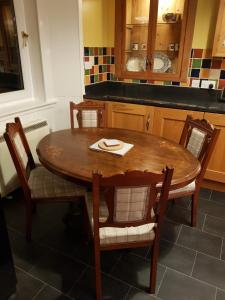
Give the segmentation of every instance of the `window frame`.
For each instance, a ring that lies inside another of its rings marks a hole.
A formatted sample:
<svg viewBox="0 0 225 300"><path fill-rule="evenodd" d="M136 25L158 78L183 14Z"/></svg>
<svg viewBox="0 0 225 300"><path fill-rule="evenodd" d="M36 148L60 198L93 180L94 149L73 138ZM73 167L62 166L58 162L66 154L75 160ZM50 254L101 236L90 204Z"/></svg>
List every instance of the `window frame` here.
<svg viewBox="0 0 225 300"><path fill-rule="evenodd" d="M23 79L24 88L20 90L3 93L0 93L0 104L9 104L13 102L27 99L34 100L33 97L33 86L32 81L31 64L29 50L29 37L28 39L27 46L23 46L23 40L21 32L24 31L24 32L28 32L26 25L25 18L25 13L24 4L22 0L13 0L14 9L15 11L17 31L20 56L22 73Z"/></svg>

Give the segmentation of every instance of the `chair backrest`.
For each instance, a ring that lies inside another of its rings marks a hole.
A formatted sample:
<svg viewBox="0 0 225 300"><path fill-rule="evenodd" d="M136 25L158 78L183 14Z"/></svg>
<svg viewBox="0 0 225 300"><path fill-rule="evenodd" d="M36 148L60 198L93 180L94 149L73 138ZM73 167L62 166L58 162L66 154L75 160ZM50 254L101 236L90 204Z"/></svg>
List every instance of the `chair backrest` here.
<svg viewBox="0 0 225 300"><path fill-rule="evenodd" d="M220 130L215 128L209 123L204 119L198 120L200 119L192 119L192 117L188 115L186 119L185 123L180 140L180 144L187 148L201 163L201 171L198 177L199 180L203 178L205 172L210 158L216 143Z"/></svg>
<svg viewBox="0 0 225 300"><path fill-rule="evenodd" d="M74 126L74 111L77 111L77 119L79 128L94 127L104 127L105 119L105 105L103 102L86 101L76 104L77 103L70 102L70 113L71 127L73 130Z"/></svg>
<svg viewBox="0 0 225 300"><path fill-rule="evenodd" d="M16 169L20 183L26 195L30 192L28 184L28 180L31 170L35 168L35 163L27 140L21 123L19 118L15 118L15 123L6 123L6 130L4 134L4 137L10 153Z"/></svg>
<svg viewBox="0 0 225 300"><path fill-rule="evenodd" d="M93 172L93 207L94 231L98 236L98 231L100 227L122 227L137 226L155 222L159 225L161 224L166 208L171 181L173 173L173 168L166 167L161 173L157 174L145 171L128 171L123 174L120 174L109 177L102 177L102 175L97 172ZM100 191L102 192L107 205L109 214L106 222L101 222L99 219L99 213ZM158 208L155 216L152 215L152 209L155 208L157 203ZM160 198L158 196L160 192Z"/></svg>

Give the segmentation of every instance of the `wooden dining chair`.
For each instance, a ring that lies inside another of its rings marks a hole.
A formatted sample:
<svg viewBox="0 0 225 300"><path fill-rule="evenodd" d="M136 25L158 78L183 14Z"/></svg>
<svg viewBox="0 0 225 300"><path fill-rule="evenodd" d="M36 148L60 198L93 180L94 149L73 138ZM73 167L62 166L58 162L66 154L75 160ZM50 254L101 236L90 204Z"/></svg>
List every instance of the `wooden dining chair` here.
<svg viewBox="0 0 225 300"><path fill-rule="evenodd" d="M120 174L109 177L103 177L97 172L93 172L93 199L87 196L86 201L85 213L89 220L89 224L94 238L96 285L96 292L97 300L102 299L100 260L100 252L103 251L116 249L142 247L152 245L152 252L149 293L155 293L157 261L159 250L159 240L160 230L165 212L167 203L169 190L174 169L166 167L162 172L156 174L145 171L128 171L123 174ZM160 198L158 202L157 195L160 189Z"/></svg>
<svg viewBox="0 0 225 300"><path fill-rule="evenodd" d="M15 118L15 123L10 123L6 124L6 129L4 136L6 142L16 169L17 173L24 195L26 211L26 237L29 242L31 240L32 222L32 212L35 207L36 203L57 202L71 202L80 200L84 200L86 190L81 186L63 179L55 175L42 166L36 166L27 140L21 123L19 118Z"/></svg>
<svg viewBox="0 0 225 300"><path fill-rule="evenodd" d="M191 225L196 226L197 211L198 203L198 197L201 186L207 166L211 156L217 140L220 130L215 128L204 119L201 120L197 119L192 119L192 117L188 115L186 119L179 143L192 153L201 163L201 170L199 174L195 180L186 186L182 188L175 190L170 191L169 195L169 199L173 199L180 198L186 196L192 196L191 221Z"/></svg>
<svg viewBox="0 0 225 300"><path fill-rule="evenodd" d="M105 125L105 105L102 101L96 102L92 101L88 100L88 101L81 102L77 104L73 102L70 102L70 113L71 127L73 130L74 126L74 111L78 112L76 113L79 128L94 127L104 127Z"/></svg>

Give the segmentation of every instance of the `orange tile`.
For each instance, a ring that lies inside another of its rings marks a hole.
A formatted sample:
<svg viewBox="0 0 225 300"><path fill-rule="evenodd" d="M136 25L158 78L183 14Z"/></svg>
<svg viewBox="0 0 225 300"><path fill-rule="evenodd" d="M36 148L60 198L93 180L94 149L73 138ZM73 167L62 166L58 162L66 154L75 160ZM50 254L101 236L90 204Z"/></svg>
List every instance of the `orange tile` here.
<svg viewBox="0 0 225 300"><path fill-rule="evenodd" d="M225 59L222 60L221 69L224 69L225 71Z"/></svg>
<svg viewBox="0 0 225 300"><path fill-rule="evenodd" d="M209 78L209 75L210 69L201 69L200 72L200 78Z"/></svg>
<svg viewBox="0 0 225 300"><path fill-rule="evenodd" d="M107 55L111 55L111 48L109 46L107 49Z"/></svg>
<svg viewBox="0 0 225 300"><path fill-rule="evenodd" d="M103 64L103 56L99 56L98 59L98 64L101 65Z"/></svg>
<svg viewBox="0 0 225 300"><path fill-rule="evenodd" d="M105 81L107 80L107 73L103 73L103 74L102 78L104 82Z"/></svg>
<svg viewBox="0 0 225 300"><path fill-rule="evenodd" d="M85 85L91 84L90 83L90 77L91 76L87 75L85 77Z"/></svg>
<svg viewBox="0 0 225 300"><path fill-rule="evenodd" d="M218 90L219 89L223 89L225 86L225 80L219 80Z"/></svg>
<svg viewBox="0 0 225 300"><path fill-rule="evenodd" d="M95 65L94 68L94 74L98 74L99 73L99 69L98 65Z"/></svg>
<svg viewBox="0 0 225 300"><path fill-rule="evenodd" d="M115 73L115 65L110 65L110 71L111 73Z"/></svg>
<svg viewBox="0 0 225 300"><path fill-rule="evenodd" d="M159 85L163 85L163 81L154 81L154 84Z"/></svg>
<svg viewBox="0 0 225 300"><path fill-rule="evenodd" d="M212 56L212 49L204 49L203 52L203 58L211 58Z"/></svg>

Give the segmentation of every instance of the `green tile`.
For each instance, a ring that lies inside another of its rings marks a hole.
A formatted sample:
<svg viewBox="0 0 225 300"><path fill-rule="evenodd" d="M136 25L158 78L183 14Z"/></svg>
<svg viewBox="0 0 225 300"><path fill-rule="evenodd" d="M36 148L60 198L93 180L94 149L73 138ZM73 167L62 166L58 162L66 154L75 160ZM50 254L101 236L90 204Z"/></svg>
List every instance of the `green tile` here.
<svg viewBox="0 0 225 300"><path fill-rule="evenodd" d="M165 81L164 80L163 85L167 85L167 86L172 84L171 81Z"/></svg>
<svg viewBox="0 0 225 300"><path fill-rule="evenodd" d="M91 47L89 49L89 56L93 56L94 54L94 49L95 48Z"/></svg>
<svg viewBox="0 0 225 300"><path fill-rule="evenodd" d="M111 64L111 57L109 56L107 56L107 64Z"/></svg>
<svg viewBox="0 0 225 300"><path fill-rule="evenodd" d="M200 59L193 59L192 62L192 68L201 68L202 62L202 60Z"/></svg>
<svg viewBox="0 0 225 300"><path fill-rule="evenodd" d="M94 82L98 82L98 75L94 75Z"/></svg>
<svg viewBox="0 0 225 300"><path fill-rule="evenodd" d="M98 51L99 55L103 55L103 48L101 47L99 47Z"/></svg>
<svg viewBox="0 0 225 300"><path fill-rule="evenodd" d="M131 81L134 83L140 83L140 80L134 79Z"/></svg>
<svg viewBox="0 0 225 300"><path fill-rule="evenodd" d="M85 71L85 75L90 75L90 70L88 69L86 70Z"/></svg>
<svg viewBox="0 0 225 300"><path fill-rule="evenodd" d="M102 71L105 72L107 72L107 66L105 65L102 66Z"/></svg>

